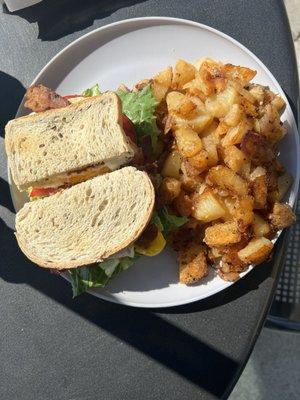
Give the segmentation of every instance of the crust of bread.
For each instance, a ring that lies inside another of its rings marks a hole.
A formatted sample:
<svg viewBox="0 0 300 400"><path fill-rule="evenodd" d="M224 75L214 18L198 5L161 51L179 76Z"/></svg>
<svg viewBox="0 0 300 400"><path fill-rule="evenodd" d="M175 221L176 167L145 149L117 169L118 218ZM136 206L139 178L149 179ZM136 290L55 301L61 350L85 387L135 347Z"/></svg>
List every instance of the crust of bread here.
<svg viewBox="0 0 300 400"><path fill-rule="evenodd" d="M89 180L46 198L28 203L16 214L16 237L19 245L24 254L32 261L41 267L58 269L60 270L74 268L99 262L127 247L137 240L151 219L155 200L154 188L147 174L132 167L125 167L119 170ZM97 221L104 217L103 223L95 227Z"/></svg>

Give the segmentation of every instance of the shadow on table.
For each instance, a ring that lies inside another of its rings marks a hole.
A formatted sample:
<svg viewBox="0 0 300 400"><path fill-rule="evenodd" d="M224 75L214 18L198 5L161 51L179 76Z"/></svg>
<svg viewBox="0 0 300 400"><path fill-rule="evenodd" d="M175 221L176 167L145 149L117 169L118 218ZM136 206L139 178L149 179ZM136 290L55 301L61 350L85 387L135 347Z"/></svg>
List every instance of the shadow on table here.
<svg viewBox="0 0 300 400"><path fill-rule="evenodd" d="M20 103L26 91L23 85L16 79L9 75L4 72L0 71L0 80L1 96L0 119L0 128L1 136L4 137L4 128L7 122L14 117L16 113Z"/></svg>
<svg viewBox="0 0 300 400"><path fill-rule="evenodd" d="M102 301L89 295L83 295L73 301L70 286L67 282L45 270L40 269L35 266L24 257L18 247L12 230L7 227L4 222L0 220L1 241L0 246L1 261L0 270L0 277L6 281L17 284L24 283L39 291L123 341L144 354L219 398L224 392L239 366L235 361L204 343L192 335L175 326L150 310L140 309L122 306ZM214 375L216 364L222 373ZM131 326L135 326L134 331Z"/></svg>
<svg viewBox="0 0 300 400"><path fill-rule="evenodd" d="M14 12L13 15L17 15L31 23L37 22L39 27L39 38L46 41L51 41L56 40L71 33L82 30L92 25L95 20L107 17L121 8L128 7L141 3L146 0L115 0L117 1L105 0L100 1L94 0L77 1L71 0L43 0L42 2L28 8ZM4 7L5 12L9 13L6 7Z"/></svg>

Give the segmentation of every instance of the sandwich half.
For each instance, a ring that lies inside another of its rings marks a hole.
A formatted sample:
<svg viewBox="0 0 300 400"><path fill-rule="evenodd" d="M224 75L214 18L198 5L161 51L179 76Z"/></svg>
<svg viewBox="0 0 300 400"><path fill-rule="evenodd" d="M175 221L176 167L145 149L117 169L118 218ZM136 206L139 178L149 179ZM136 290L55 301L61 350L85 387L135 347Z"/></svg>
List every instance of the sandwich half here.
<svg viewBox="0 0 300 400"><path fill-rule="evenodd" d="M25 190L31 187L58 187L77 183L102 173L112 171L129 162L135 154L135 146L122 129L123 123L121 104L117 95L111 91L99 96L90 97L64 107L45 111L14 119L7 124L5 130L5 144L9 167L14 181L20 190Z"/></svg>
<svg viewBox="0 0 300 400"><path fill-rule="evenodd" d="M155 196L153 186L147 174L132 167L125 167L111 173L102 175L64 190L51 196L35 201L26 203L16 216L16 238L21 249L28 258L41 267L59 270L72 269L101 262L132 245L140 236L149 222L153 212Z"/></svg>

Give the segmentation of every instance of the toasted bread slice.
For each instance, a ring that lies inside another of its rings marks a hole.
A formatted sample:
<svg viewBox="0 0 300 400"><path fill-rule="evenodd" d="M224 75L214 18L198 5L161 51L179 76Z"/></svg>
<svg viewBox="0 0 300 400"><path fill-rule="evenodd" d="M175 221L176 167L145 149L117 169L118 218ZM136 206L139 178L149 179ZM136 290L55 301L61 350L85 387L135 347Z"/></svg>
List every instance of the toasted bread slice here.
<svg viewBox="0 0 300 400"><path fill-rule="evenodd" d="M134 155L135 147L125 134L122 128L122 114L120 101L116 93L108 92L103 95L89 98L63 108L55 109L19 118L8 122L5 129L5 143L9 166L14 181L20 190L24 190L31 186L47 185L48 180L52 182L54 178L67 173L107 162L118 167L128 162Z"/></svg>
<svg viewBox="0 0 300 400"><path fill-rule="evenodd" d="M153 186L147 174L132 167L126 167L108 174L102 175L64 190L49 197L28 203L16 215L16 238L21 249L28 258L40 266L45 268L68 269L99 262L125 248L139 237L151 218L155 198Z"/></svg>

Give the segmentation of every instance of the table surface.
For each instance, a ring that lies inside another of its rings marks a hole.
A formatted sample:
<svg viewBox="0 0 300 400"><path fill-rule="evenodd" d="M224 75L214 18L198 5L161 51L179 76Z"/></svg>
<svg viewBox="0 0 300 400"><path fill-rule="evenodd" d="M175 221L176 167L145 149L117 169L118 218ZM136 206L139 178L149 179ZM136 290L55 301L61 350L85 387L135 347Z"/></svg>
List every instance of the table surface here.
<svg viewBox="0 0 300 400"><path fill-rule="evenodd" d="M230 288L208 299L190 305L161 310L137 309L109 303L85 294L72 301L70 285L62 279L36 267L24 258L18 248L11 228L14 214L8 188L2 132L0 139L0 292L1 299L0 310L0 391L2 400L27 399L93 400L97 398L109 399L175 399L185 400L226 398L237 380L259 333L272 300L281 265L286 234L281 238L272 262L258 267ZM94 1L74 2L70 0L45 0L40 4L12 15L4 8L0 14L0 84L2 95L0 114L1 132L8 119L13 118L25 90L44 64L64 46L88 31L111 22L134 17L157 15L187 18L212 26L232 36L253 51L274 74L290 99L292 107L296 110L298 95L297 72L288 22L282 2L276 0L243 2L239 0L165 1Z"/></svg>

